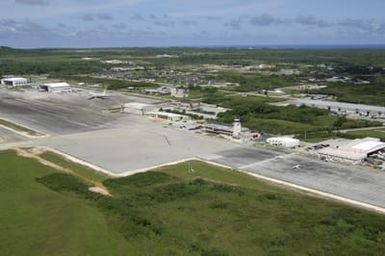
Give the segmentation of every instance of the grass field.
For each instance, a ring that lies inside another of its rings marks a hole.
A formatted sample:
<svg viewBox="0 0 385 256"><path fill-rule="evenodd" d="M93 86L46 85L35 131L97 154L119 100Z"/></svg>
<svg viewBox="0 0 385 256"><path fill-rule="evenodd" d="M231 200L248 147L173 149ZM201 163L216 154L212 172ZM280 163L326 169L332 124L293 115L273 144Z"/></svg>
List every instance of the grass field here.
<svg viewBox="0 0 385 256"><path fill-rule="evenodd" d="M339 138L354 139L370 137L374 138L378 138L382 141L385 141L385 129L378 127L378 129L362 130L352 131L346 132L330 131L310 132L297 134L296 137L297 138L304 141L311 143L316 143L331 139Z"/></svg>
<svg viewBox="0 0 385 256"><path fill-rule="evenodd" d="M348 135L353 137L358 138L372 137L382 139L380 140L385 141L385 129L380 129L376 130L367 130L355 131L347 132Z"/></svg>
<svg viewBox="0 0 385 256"><path fill-rule="evenodd" d="M0 255L125 255L130 248L121 234L115 230L110 228L104 214L84 200L75 197L71 197L55 192L36 182L36 178L57 173L53 169L43 166L34 160L18 157L13 151L0 152L0 243Z"/></svg>
<svg viewBox="0 0 385 256"><path fill-rule="evenodd" d="M246 97L239 96L227 97L221 97L214 94L213 97L208 97L208 102L218 104L223 107L232 109L225 113L220 113L218 120L223 123L231 124L235 117L239 117L243 125L248 128L255 131L273 134L293 134L298 136L306 133L318 133L330 132L338 127L341 129L356 128L372 126L378 126L383 125L379 122L375 122L364 120L355 120L333 116L326 110L302 106L298 107L294 106L289 106L285 107L272 105L277 99L265 97L248 96Z"/></svg>
<svg viewBox="0 0 385 256"><path fill-rule="evenodd" d="M1 255L385 255L385 217L279 188L254 179L244 174L195 161L167 167L125 178L104 180L104 184L114 196L106 197L88 191L88 185L71 175L59 172L41 165L36 161L21 157L10 151L0 152L0 200L1 204L0 233ZM59 162L54 156L50 155L49 158Z"/></svg>
<svg viewBox="0 0 385 256"><path fill-rule="evenodd" d="M336 97L338 101L354 103L363 104L373 105L384 106L384 102L385 92L384 88L385 84L385 79L381 77L375 78L368 77L371 82L370 84L359 85L339 83L330 83L327 87L317 90L311 92L318 94L323 94L332 95Z"/></svg>

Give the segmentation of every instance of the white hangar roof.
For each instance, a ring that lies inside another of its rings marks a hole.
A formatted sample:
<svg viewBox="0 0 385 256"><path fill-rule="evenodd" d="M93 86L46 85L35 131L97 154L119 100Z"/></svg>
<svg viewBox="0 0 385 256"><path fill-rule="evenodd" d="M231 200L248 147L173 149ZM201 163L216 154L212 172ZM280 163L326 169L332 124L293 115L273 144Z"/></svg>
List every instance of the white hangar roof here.
<svg viewBox="0 0 385 256"><path fill-rule="evenodd" d="M64 82L60 82L58 83L45 83L44 86L47 86L53 88L69 87L71 86L68 83Z"/></svg>
<svg viewBox="0 0 385 256"><path fill-rule="evenodd" d="M361 142L357 144L352 146L353 149L362 151L363 152L368 153L368 154L382 149L385 148L385 143L383 142L381 142L377 139L373 138L367 138L366 140Z"/></svg>
<svg viewBox="0 0 385 256"><path fill-rule="evenodd" d="M376 138L372 138L368 137L363 139L358 139L351 141L339 141L333 145L329 147L324 148L318 151L320 154L345 159L356 161L362 160L367 157L367 155L383 149L385 149L385 143Z"/></svg>
<svg viewBox="0 0 385 256"><path fill-rule="evenodd" d="M26 82L27 80L27 79L19 77L12 77L10 78L5 78L1 79L4 81L15 82Z"/></svg>
<svg viewBox="0 0 385 256"><path fill-rule="evenodd" d="M132 102L130 103L125 103L124 106L126 108L131 108L140 110L141 109L148 107L154 107L154 105L144 103Z"/></svg>

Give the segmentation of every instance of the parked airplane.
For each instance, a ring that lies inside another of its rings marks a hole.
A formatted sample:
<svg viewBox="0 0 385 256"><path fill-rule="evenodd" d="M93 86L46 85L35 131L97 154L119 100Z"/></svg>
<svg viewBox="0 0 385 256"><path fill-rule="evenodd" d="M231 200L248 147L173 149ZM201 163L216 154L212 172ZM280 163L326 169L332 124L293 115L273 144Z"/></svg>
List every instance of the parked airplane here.
<svg viewBox="0 0 385 256"><path fill-rule="evenodd" d="M88 97L89 100L96 99L105 99L110 97L112 95L107 94L107 88L102 92L104 93L99 93L91 92L89 93L90 95L89 99Z"/></svg>

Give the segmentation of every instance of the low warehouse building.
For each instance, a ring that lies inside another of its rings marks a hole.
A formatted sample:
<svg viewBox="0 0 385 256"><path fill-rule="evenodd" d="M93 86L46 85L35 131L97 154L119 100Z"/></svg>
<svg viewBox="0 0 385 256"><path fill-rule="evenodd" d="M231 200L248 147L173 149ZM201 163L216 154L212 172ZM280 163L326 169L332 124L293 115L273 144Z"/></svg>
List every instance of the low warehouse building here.
<svg viewBox="0 0 385 256"><path fill-rule="evenodd" d="M239 119L235 119L233 125L233 126L222 125L218 124L204 124L202 128L204 132L213 134L222 135L238 139L245 137L245 135L250 133L250 131L248 128L242 127L240 122Z"/></svg>
<svg viewBox="0 0 385 256"><path fill-rule="evenodd" d="M197 113L205 117L206 118L216 119L219 114L222 113L229 111L231 109L222 108L224 107L219 107L215 105L210 104L200 103L197 107L193 109L194 113Z"/></svg>
<svg viewBox="0 0 385 256"><path fill-rule="evenodd" d="M127 103L123 105L122 106L122 112L127 113L129 113L139 115L144 115L149 112L158 111L159 109L159 107L154 105L141 103L133 102L131 103Z"/></svg>
<svg viewBox="0 0 385 256"><path fill-rule="evenodd" d="M18 77L12 77L8 78L4 78L1 80L1 84L3 85L12 86L19 86L26 85L28 84L28 80L24 78Z"/></svg>
<svg viewBox="0 0 385 256"><path fill-rule="evenodd" d="M171 88L166 86L161 86L163 87L160 87L156 89L146 89L145 92L149 94L162 95L170 95L171 93Z"/></svg>
<svg viewBox="0 0 385 256"><path fill-rule="evenodd" d="M289 137L275 137L265 140L271 145L278 146L288 148L292 148L300 146L300 141L297 139L296 139Z"/></svg>
<svg viewBox="0 0 385 256"><path fill-rule="evenodd" d="M185 89L181 88L171 88L171 96L179 98L183 98L188 97L187 91Z"/></svg>
<svg viewBox="0 0 385 256"><path fill-rule="evenodd" d="M146 116L156 119L164 120L172 122L185 121L189 119L189 117L187 116L182 115L173 113L157 111L153 111L145 113Z"/></svg>
<svg viewBox="0 0 385 256"><path fill-rule="evenodd" d="M69 84L64 82L59 82L61 83L49 83L43 84L39 86L41 90L54 93L61 93L72 92L72 88Z"/></svg>
<svg viewBox="0 0 385 256"><path fill-rule="evenodd" d="M329 159L358 163L364 161L367 157L380 151L385 149L385 143L376 138L368 138L362 139L358 139L350 141L351 140L338 140L329 142L329 147L323 148L318 151L319 154Z"/></svg>
<svg viewBox="0 0 385 256"><path fill-rule="evenodd" d="M305 105L310 107L314 107L322 109L326 109L336 113L341 114L358 117L371 117L381 119L385 119L385 107L379 106L375 106L360 104L345 103L341 102L336 102L324 100L300 99L292 100L291 99L290 103L298 106Z"/></svg>

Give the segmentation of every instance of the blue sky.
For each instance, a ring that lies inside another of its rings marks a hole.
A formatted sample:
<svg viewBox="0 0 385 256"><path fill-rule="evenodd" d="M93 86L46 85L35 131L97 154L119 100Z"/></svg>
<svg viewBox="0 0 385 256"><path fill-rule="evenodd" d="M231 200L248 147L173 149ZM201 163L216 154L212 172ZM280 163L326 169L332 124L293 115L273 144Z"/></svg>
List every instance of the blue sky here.
<svg viewBox="0 0 385 256"><path fill-rule="evenodd" d="M307 44L385 44L385 0L379 0L213 0L56 0L0 0L0 45L25 48L52 47L115 47L138 46L202 46L225 45Z"/></svg>

